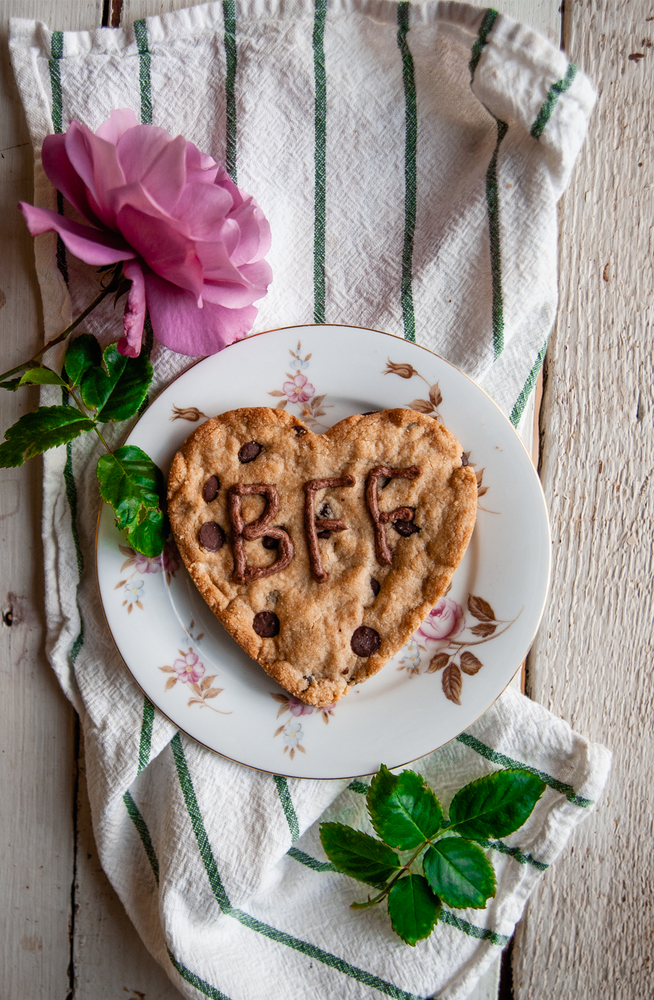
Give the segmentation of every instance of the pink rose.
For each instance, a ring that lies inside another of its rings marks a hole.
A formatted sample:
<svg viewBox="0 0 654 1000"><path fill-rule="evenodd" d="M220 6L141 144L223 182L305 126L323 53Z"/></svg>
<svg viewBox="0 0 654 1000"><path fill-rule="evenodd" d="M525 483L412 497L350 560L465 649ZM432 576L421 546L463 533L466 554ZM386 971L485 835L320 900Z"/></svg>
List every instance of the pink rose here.
<svg viewBox="0 0 654 1000"><path fill-rule="evenodd" d="M315 387L310 383L308 383L307 377L301 374L297 374L292 380L284 383L282 388L287 397L290 402L301 403L308 401L315 393Z"/></svg>
<svg viewBox="0 0 654 1000"><path fill-rule="evenodd" d="M206 671L204 664L199 660L198 655L190 651L183 658L175 660L173 664L174 669L180 682L185 683L189 682L196 683L202 678Z"/></svg>
<svg viewBox="0 0 654 1000"><path fill-rule="evenodd" d="M266 294L272 271L263 258L270 248L270 227L256 201L237 188L220 164L179 135L175 138L162 128L139 124L132 110L115 110L94 134L86 125L73 121L65 134L46 136L42 150L42 163L49 179L93 229L49 210L19 203L32 236L55 230L72 253L94 267L124 262L124 274L131 282L123 322L125 336L117 343L120 352L132 358L139 355L147 306L158 341L177 353L194 356L212 354L245 335L251 328L258 311L252 304Z"/></svg>
<svg viewBox="0 0 654 1000"><path fill-rule="evenodd" d="M443 649L465 629L465 615L463 609L453 600L447 597L442 597L419 628L417 635L430 643L430 649Z"/></svg>

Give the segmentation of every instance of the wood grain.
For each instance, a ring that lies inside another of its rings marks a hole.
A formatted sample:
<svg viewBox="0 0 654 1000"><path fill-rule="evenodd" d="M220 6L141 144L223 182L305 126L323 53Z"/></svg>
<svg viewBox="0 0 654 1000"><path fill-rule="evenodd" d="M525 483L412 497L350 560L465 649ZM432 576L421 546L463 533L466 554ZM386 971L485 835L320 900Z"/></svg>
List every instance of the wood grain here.
<svg viewBox="0 0 654 1000"><path fill-rule="evenodd" d="M515 999L540 998L647 1000L652 997L652 940L654 936L651 779L654 689L651 586L654 456L652 223L654 219L654 164L650 145L654 91L654 6L620 0L578 0L568 13L569 51L597 84L600 99L583 152L561 212L561 309L548 354L541 423L542 477L553 523L553 577L551 602L528 665L530 695L590 737L613 748L615 756L608 790L594 817L576 832L572 845L529 902L514 951Z"/></svg>

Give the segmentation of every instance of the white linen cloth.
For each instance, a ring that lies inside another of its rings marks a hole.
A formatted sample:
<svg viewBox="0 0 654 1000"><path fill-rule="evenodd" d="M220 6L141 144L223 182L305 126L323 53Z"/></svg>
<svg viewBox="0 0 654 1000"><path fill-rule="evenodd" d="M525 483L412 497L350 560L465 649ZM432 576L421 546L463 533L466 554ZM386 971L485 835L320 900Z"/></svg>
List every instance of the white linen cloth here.
<svg viewBox="0 0 654 1000"><path fill-rule="evenodd" d="M74 117L94 129L121 106L226 161L241 187L255 196L271 223L273 283L260 308L254 331L315 321L367 326L414 337L475 377L516 424L537 373L556 308L556 207L582 142L595 95L587 79L541 36L494 12L452 3L397 4L382 0L226 0L148 19L126 28L64 33L24 19L11 24L12 59L36 155L35 203L56 208L57 199L42 171L39 152L46 133L65 130ZM81 715L96 843L102 864L144 942L184 995L245 1000L299 996L463 999L509 939L530 891L600 795L608 774L610 754L511 689L465 735L415 765L447 804L458 787L491 770L518 762L541 772L549 787L524 829L487 849L498 874L498 892L485 911L447 911L431 937L411 949L395 937L383 909L355 913L348 908L363 888L326 866L318 835L319 821L335 818L366 829L364 784L275 778L217 757L182 735L146 701L115 650L105 624L95 584L94 537L98 505L95 443L90 435L46 455L43 524L48 655L63 688ZM97 287L94 270L58 250L54 236L35 241L48 340L90 301ZM105 302L85 324L104 344L119 336L120 318ZM164 385L189 362L154 344L155 389ZM117 444L125 426L106 429ZM46 389L44 402L61 402L54 390Z"/></svg>

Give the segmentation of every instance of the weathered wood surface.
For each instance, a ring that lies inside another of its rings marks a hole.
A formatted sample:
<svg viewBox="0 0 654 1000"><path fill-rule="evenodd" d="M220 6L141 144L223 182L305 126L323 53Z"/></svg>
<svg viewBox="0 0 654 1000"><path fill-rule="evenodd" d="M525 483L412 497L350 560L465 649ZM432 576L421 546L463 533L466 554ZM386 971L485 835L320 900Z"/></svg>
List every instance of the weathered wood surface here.
<svg viewBox="0 0 654 1000"><path fill-rule="evenodd" d="M573 58L590 73L600 93L589 136L561 211L560 277L561 309L548 354L541 421L542 477L552 520L554 569L552 599L528 665L529 694L579 730L614 749L614 762L609 787L595 817L576 832L572 845L530 901L514 947L514 986L516 1000L546 997L588 999L650 1000L654 992L654 931L652 837L652 786L654 679L652 668L652 536L654 452L652 227L654 222L654 163L651 144L654 89L654 5L637 0L576 0L565 16L568 46Z"/></svg>
<svg viewBox="0 0 654 1000"><path fill-rule="evenodd" d="M3 568L1 599L3 612L12 614L0 628L0 672L3 695L0 711L0 748L3 766L0 773L0 897L0 997L4 1000L106 1000L146 998L173 1000L180 995L142 945L100 867L94 845L84 782L84 763L76 743L74 714L60 693L43 654L40 530L40 469L37 461L22 469L3 472L0 481L0 556ZM191 5L189 0L79 0L2 0L0 7L0 208L6 252L0 259L0 320L4 357L9 365L39 343L41 305L34 273L32 243L14 206L19 199L31 200L33 179L29 141L7 54L6 31L9 16L34 17L59 30L93 28L122 13L123 22ZM557 45L562 24L558 0L503 0L497 8L539 29ZM27 396L0 395L0 428L7 428L32 402ZM474 1000L492 1000L497 991L498 970L492 970L478 987ZM546 954L544 943L527 940L527 960ZM555 991L542 996L566 996L565 971ZM601 898L598 889L586 883L591 902ZM564 234L564 249L574 244L570 228ZM570 878L580 874L573 859ZM594 998L602 993L598 988L587 995ZM597 984L591 972L586 982Z"/></svg>

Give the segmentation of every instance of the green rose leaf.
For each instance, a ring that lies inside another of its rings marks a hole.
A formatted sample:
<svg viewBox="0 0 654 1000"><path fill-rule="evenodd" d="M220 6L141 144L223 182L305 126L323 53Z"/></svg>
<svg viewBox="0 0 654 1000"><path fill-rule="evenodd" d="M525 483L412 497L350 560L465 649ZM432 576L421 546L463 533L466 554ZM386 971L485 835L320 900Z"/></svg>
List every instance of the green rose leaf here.
<svg viewBox="0 0 654 1000"><path fill-rule="evenodd" d="M365 883L381 888L401 866L398 856L388 847L372 837L339 823L323 823L320 827L320 836L323 847L329 859L340 872Z"/></svg>
<svg viewBox="0 0 654 1000"><path fill-rule="evenodd" d="M143 520L135 527L128 530L127 534L128 540L135 550L151 558L160 554L163 550L169 531L169 527L165 513L160 509L153 509L147 511Z"/></svg>
<svg viewBox="0 0 654 1000"><path fill-rule="evenodd" d="M75 408L61 405L40 408L23 416L5 432L5 442L0 445L0 467L14 467L22 465L24 461L49 449L66 443L94 427L94 421L84 416Z"/></svg>
<svg viewBox="0 0 654 1000"><path fill-rule="evenodd" d="M475 840L505 836L515 831L524 824L544 790L546 785L535 775L522 769L508 769L487 775L467 785L454 796L450 806L450 827L462 836Z"/></svg>
<svg viewBox="0 0 654 1000"><path fill-rule="evenodd" d="M438 798L417 773L407 769L398 776L394 775L383 765L372 781L367 794L367 804L373 826L379 837L390 846L402 850L409 850L415 848L438 832L443 822L443 812Z"/></svg>
<svg viewBox="0 0 654 1000"><path fill-rule="evenodd" d="M122 446L111 454L104 455L99 459L96 470L96 474L99 481L101 498L111 505L116 515L116 526L140 537L144 530L142 526L147 522L149 513L154 512L162 513L163 474L145 452L134 446ZM136 532L141 526L142 532Z"/></svg>
<svg viewBox="0 0 654 1000"><path fill-rule="evenodd" d="M96 338L89 334L82 334L70 342L66 352L64 365L66 375L72 385L76 386L80 384L85 373L92 368L101 368L102 356L100 347Z"/></svg>
<svg viewBox="0 0 654 1000"><path fill-rule="evenodd" d="M27 384L55 385L66 386L67 383L54 371L46 367L42 367L26 371L18 381L21 386Z"/></svg>
<svg viewBox="0 0 654 1000"><path fill-rule="evenodd" d="M0 382L0 388L13 392L17 390L21 383L21 378L19 375L18 377L6 380L7 381Z"/></svg>
<svg viewBox="0 0 654 1000"><path fill-rule="evenodd" d="M429 937L438 919L441 909L441 902L433 893L426 879L420 875L411 874L400 879L390 891L388 899L388 910L394 931L409 945L414 946L419 940Z"/></svg>
<svg viewBox="0 0 654 1000"><path fill-rule="evenodd" d="M97 420L103 422L125 420L137 413L146 395L154 373L148 358L143 353L134 359L125 357L118 352L116 345L112 343L103 353L104 367L88 367L82 378L80 388L83 401L86 406L97 411Z"/></svg>
<svg viewBox="0 0 654 1000"><path fill-rule="evenodd" d="M456 837L448 837L438 841L428 849L423 860L424 872L433 891L451 907L472 908L484 909L488 898L495 895L496 881L494 870L481 848L470 841Z"/></svg>

